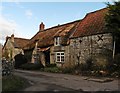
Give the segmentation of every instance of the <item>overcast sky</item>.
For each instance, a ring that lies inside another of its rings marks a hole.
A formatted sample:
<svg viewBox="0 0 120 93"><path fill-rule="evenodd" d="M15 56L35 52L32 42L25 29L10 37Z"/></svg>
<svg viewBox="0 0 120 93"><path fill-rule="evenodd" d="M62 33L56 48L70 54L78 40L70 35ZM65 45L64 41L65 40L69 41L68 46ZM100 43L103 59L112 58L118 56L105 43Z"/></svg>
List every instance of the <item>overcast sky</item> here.
<svg viewBox="0 0 120 93"><path fill-rule="evenodd" d="M15 37L28 38L28 39L35 35L38 31L39 27L39 25L42 21L45 25L45 28L47 28L58 25L58 24L62 24L70 22L84 18L87 13L101 9L106 7L106 4L103 2L71 2L73 3L67 2L66 3L64 2L43 2L3 2L1 3L0 4L0 14L1 12L0 19L0 43L2 43L3 45L6 36L9 36L14 33L15 35Z"/></svg>

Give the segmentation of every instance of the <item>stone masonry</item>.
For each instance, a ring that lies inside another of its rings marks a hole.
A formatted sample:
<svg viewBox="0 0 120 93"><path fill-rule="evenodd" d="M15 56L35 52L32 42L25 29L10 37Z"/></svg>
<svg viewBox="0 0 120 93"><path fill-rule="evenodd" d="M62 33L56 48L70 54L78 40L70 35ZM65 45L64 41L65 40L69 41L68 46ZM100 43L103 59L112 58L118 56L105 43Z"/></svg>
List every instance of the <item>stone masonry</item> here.
<svg viewBox="0 0 120 93"><path fill-rule="evenodd" d="M109 54L112 58L112 52L113 48L112 50L113 42L112 35L109 33L105 34L101 34L88 36L75 38L73 39L71 39L70 48L70 60L71 62L75 62L75 64L85 63L87 59L90 59L88 58L93 57L94 60L95 58L95 61L100 63L101 64L106 64L107 60L108 62L107 54L109 57Z"/></svg>

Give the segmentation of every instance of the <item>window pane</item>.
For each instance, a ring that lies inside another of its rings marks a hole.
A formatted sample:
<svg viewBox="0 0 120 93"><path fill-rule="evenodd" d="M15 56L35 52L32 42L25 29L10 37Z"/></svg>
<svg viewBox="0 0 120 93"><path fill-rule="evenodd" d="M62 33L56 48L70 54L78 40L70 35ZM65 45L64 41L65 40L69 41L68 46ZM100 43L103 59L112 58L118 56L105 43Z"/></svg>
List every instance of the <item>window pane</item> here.
<svg viewBox="0 0 120 93"><path fill-rule="evenodd" d="M64 52L56 52L56 62L64 62L65 61Z"/></svg>
<svg viewBox="0 0 120 93"><path fill-rule="evenodd" d="M57 37L57 45L59 45L59 37Z"/></svg>
<svg viewBox="0 0 120 93"><path fill-rule="evenodd" d="M64 53L61 53L61 55L64 55Z"/></svg>
<svg viewBox="0 0 120 93"><path fill-rule="evenodd" d="M64 56L61 56L61 61L64 62Z"/></svg>
<svg viewBox="0 0 120 93"><path fill-rule="evenodd" d="M56 41L56 46L58 43L56 39Z"/></svg>
<svg viewBox="0 0 120 93"><path fill-rule="evenodd" d="M54 44L58 46L59 44L60 46L60 37L55 37L54 42L56 43Z"/></svg>
<svg viewBox="0 0 120 93"><path fill-rule="evenodd" d="M57 61L60 62L60 56L57 56Z"/></svg>

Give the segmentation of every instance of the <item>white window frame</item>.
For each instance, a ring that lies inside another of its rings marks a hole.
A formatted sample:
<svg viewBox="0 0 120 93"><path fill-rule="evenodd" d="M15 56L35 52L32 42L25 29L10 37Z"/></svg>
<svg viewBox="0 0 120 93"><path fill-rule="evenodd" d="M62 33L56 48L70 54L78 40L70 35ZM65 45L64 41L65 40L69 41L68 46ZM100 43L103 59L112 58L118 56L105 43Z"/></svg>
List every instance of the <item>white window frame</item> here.
<svg viewBox="0 0 120 93"><path fill-rule="evenodd" d="M56 52L56 62L64 63L65 59L65 53L63 52ZM62 57L63 57L64 61L62 61ZM59 60L58 58L59 56Z"/></svg>
<svg viewBox="0 0 120 93"><path fill-rule="evenodd" d="M54 45L56 46L60 46L60 37L55 37L54 40Z"/></svg>

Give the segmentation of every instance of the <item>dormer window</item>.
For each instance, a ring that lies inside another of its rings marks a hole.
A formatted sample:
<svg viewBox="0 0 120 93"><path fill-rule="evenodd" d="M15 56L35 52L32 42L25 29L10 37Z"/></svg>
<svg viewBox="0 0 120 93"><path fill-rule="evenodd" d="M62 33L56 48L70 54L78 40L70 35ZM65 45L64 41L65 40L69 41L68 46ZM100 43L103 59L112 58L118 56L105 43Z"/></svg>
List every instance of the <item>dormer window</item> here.
<svg viewBox="0 0 120 93"><path fill-rule="evenodd" d="M56 46L60 46L60 37L55 37L54 40L54 45Z"/></svg>

